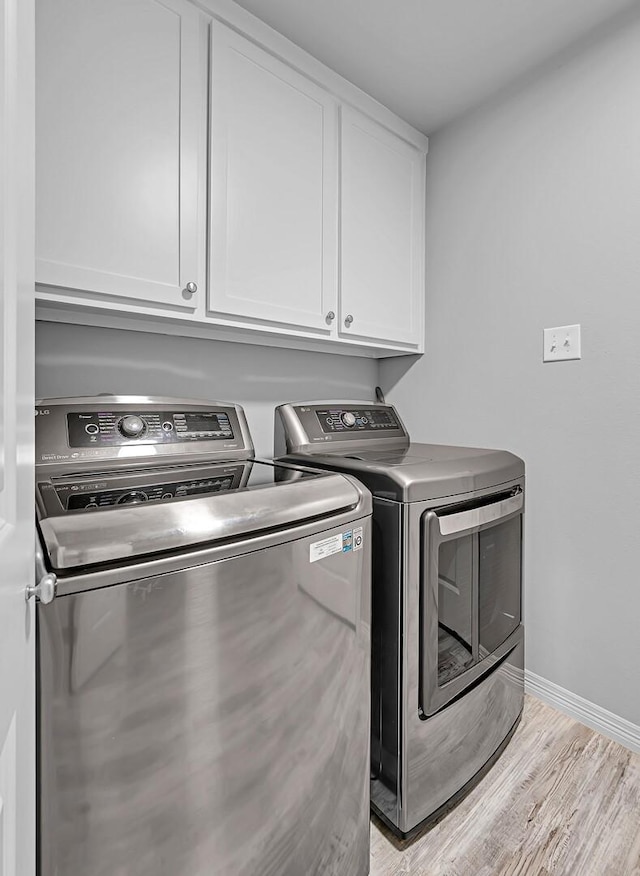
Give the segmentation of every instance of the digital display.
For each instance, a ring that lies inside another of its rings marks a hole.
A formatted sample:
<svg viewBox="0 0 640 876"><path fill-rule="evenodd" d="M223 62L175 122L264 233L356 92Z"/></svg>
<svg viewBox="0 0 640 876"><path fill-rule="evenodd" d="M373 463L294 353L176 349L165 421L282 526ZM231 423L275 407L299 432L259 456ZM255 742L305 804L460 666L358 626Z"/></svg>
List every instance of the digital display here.
<svg viewBox="0 0 640 876"><path fill-rule="evenodd" d="M188 432L219 432L230 431L228 415L211 412L209 413L185 413L183 421ZM182 415L173 415L179 417Z"/></svg>

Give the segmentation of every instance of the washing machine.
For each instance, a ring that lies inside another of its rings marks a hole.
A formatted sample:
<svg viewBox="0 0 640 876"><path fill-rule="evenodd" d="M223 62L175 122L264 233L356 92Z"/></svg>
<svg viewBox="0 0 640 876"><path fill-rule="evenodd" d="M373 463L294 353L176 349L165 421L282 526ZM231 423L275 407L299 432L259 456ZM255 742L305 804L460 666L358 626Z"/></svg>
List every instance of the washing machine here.
<svg viewBox="0 0 640 876"><path fill-rule="evenodd" d="M370 495L355 478L256 460L246 418L239 404L130 395L41 400L36 409L36 501L40 574L37 595L38 872L43 876L210 876L214 873L230 876L365 876L369 871L370 614Z"/></svg>
<svg viewBox="0 0 640 876"><path fill-rule="evenodd" d="M371 798L373 810L397 833L406 837L440 818L478 782L507 744L521 717L524 692L523 677L522 566L525 471L523 460L508 451L412 442L396 409L388 403L323 401L283 404L276 409L274 443L276 459L353 475L373 493L372 690Z"/></svg>

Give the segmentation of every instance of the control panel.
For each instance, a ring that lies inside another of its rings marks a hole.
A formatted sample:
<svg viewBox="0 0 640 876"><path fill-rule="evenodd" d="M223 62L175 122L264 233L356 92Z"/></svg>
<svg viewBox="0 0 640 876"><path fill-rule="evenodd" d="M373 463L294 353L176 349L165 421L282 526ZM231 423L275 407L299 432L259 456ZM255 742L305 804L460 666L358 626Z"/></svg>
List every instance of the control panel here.
<svg viewBox="0 0 640 876"><path fill-rule="evenodd" d="M294 404L283 404L276 408L274 420L274 452L277 459L293 453L349 453L365 451L400 450L409 445L409 436L393 405L379 402L318 401Z"/></svg>
<svg viewBox="0 0 640 876"><path fill-rule="evenodd" d="M400 426L394 411L389 408L326 408L316 410L316 416L323 433L332 433L348 431L363 432L383 432L389 430L398 430Z"/></svg>
<svg viewBox="0 0 640 876"><path fill-rule="evenodd" d="M233 440L234 432L227 412L221 411L184 412L166 410L143 411L137 410L119 411L103 410L105 411L73 412L67 414L67 429L70 448L127 445L133 442L172 444L197 441Z"/></svg>
<svg viewBox="0 0 640 876"><path fill-rule="evenodd" d="M160 462L195 462L201 459L224 462L254 457L253 444L242 406L218 402L150 397L104 395L100 396L39 400L36 407L36 465L49 473L67 471L75 472L131 467L134 460L136 468L156 465Z"/></svg>

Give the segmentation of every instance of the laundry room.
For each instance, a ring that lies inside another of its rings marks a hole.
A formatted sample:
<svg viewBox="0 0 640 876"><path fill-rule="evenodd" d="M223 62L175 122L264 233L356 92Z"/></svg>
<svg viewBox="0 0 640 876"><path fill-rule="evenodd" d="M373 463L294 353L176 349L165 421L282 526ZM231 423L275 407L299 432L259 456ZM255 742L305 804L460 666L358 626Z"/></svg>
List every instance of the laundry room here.
<svg viewBox="0 0 640 876"><path fill-rule="evenodd" d="M638 305L640 201L640 7L637 0L482 1L462 4L264 0L4 0L2 224L4 396L0 409L0 543L8 562L0 586L4 606L0 685L0 871L13 876L496 876L632 876L640 871L640 707L637 563L640 358ZM33 579L33 479L37 521Z"/></svg>

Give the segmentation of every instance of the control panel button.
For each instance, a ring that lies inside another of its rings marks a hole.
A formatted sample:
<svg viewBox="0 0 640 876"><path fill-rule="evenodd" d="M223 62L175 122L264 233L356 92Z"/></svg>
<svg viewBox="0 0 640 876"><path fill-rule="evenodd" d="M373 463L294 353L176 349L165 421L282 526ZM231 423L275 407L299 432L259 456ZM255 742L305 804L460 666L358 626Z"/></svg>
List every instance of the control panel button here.
<svg viewBox="0 0 640 876"><path fill-rule="evenodd" d="M146 430L146 425L143 419L136 415L126 415L119 421L118 426L119 431L126 437L135 438L140 437Z"/></svg>
<svg viewBox="0 0 640 876"><path fill-rule="evenodd" d="M172 432L174 427L172 422L168 421L164 421L161 428L166 432Z"/></svg>
<svg viewBox="0 0 640 876"><path fill-rule="evenodd" d="M96 435L99 431L99 426L94 423L87 423L85 426L85 432L90 435Z"/></svg>
<svg viewBox="0 0 640 876"><path fill-rule="evenodd" d="M349 411L346 411L341 414L341 419L344 425L349 428L353 427L356 423L356 418L353 413Z"/></svg>

